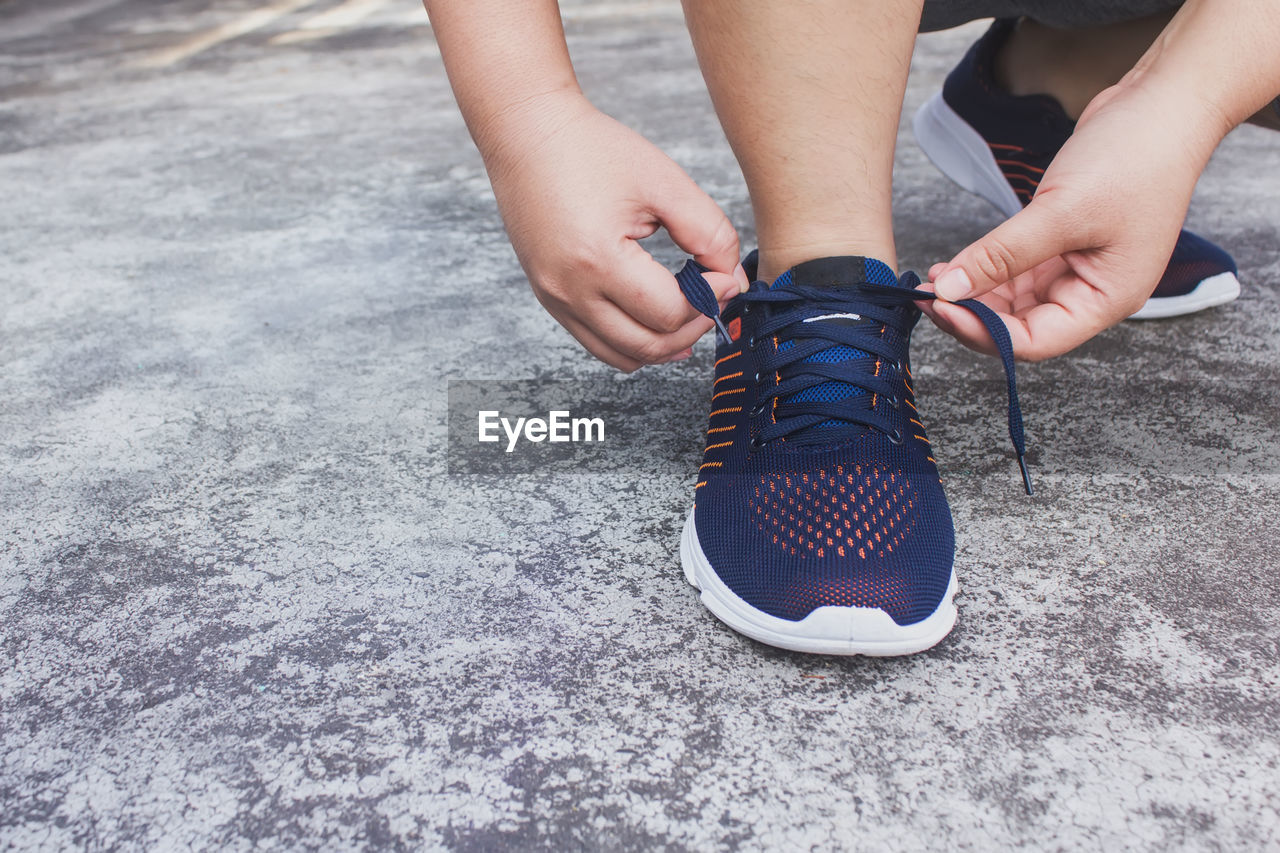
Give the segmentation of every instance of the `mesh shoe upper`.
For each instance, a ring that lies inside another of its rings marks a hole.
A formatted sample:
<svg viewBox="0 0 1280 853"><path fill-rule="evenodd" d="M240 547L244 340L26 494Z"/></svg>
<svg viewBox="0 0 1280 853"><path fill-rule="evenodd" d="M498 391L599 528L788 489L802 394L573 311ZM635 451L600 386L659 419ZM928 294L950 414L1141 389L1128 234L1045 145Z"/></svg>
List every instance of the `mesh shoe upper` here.
<svg viewBox="0 0 1280 853"><path fill-rule="evenodd" d="M1180 234L1169 263L1163 276L1152 294L1153 298L1164 298L1184 295L1194 290L1201 281L1226 272L1237 274L1237 266L1231 255L1206 239L1184 229Z"/></svg>
<svg viewBox="0 0 1280 853"><path fill-rule="evenodd" d="M997 52L1016 25L1012 18L995 21L981 39L974 43L961 61L945 79L942 95L947 104L986 141L1005 178L1024 205L1030 201L1044 173L1062 146L1074 131L1075 124L1066 114L1057 100L1047 95L1013 96L996 82L994 67Z"/></svg>
<svg viewBox="0 0 1280 853"><path fill-rule="evenodd" d="M950 579L954 546L951 517L924 429L916 412L907 349L919 311L909 302L892 307L861 304L849 286L860 281L899 282L887 267L872 260L844 259L835 267L828 261L798 267L774 283L774 293L818 285L831 291L822 305L800 300L794 305L733 303L726 312L733 338L719 343L707 444L696 492L695 521L700 545L719 578L737 595L756 609L783 619L800 620L820 606L879 607L901 625L929 617L943 598ZM778 357L797 347L814 348L812 334L822 327L835 338L875 337L877 353L836 341L779 370L769 369ZM808 412L809 426L764 441L799 410ZM852 417L876 420L877 425L824 417L824 406L843 407ZM766 400L772 388L799 380L800 391ZM836 378L858 371L868 375L870 388ZM791 311L792 322L766 337L759 334ZM823 373L803 379L809 369Z"/></svg>

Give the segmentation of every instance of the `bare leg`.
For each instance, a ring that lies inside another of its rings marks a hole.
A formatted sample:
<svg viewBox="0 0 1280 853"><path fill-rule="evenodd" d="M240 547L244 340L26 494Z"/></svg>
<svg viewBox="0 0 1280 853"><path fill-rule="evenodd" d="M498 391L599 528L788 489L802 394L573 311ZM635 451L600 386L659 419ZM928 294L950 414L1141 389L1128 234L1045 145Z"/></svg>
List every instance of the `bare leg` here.
<svg viewBox="0 0 1280 853"><path fill-rule="evenodd" d="M1172 12L1101 27L1056 29L1029 19L1022 19L1006 43L996 62L997 81L1014 95L1047 94L1057 98L1071 118L1078 118L1090 101L1102 90L1118 82L1134 65L1172 18Z"/></svg>
<svg viewBox="0 0 1280 853"><path fill-rule="evenodd" d="M1059 100L1070 117L1078 118L1090 101L1102 90L1118 82L1134 65L1170 21L1174 13L1171 12L1096 28L1054 29L1028 19L1022 19L997 59L996 75L999 82L1014 95L1049 94ZM1274 102L1250 119L1251 123L1280 131L1280 110Z"/></svg>
<svg viewBox="0 0 1280 853"><path fill-rule="evenodd" d="M891 207L893 155L912 49L920 20L921 0L807 0L684 0L686 19L715 108L747 181L755 215L761 255L760 277L768 280L801 261L836 255L865 255L896 266Z"/></svg>

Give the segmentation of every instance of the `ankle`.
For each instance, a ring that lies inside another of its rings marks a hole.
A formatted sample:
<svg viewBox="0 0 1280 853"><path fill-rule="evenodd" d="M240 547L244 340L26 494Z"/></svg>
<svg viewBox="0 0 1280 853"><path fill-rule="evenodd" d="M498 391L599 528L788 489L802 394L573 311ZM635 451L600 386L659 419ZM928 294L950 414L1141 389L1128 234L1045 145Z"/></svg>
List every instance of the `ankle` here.
<svg viewBox="0 0 1280 853"><path fill-rule="evenodd" d="M897 258L893 242L848 240L807 242L802 244L770 245L762 240L759 249L759 265L756 279L771 282L788 270L801 263L827 257L856 256L875 259L887 265L897 272Z"/></svg>
<svg viewBox="0 0 1280 853"><path fill-rule="evenodd" d="M1071 42L1075 40L1065 31L1051 29L1028 19L1022 19L996 53L993 72L998 85L1014 96L1047 95L1058 101L1071 119L1077 119L1089 102L1105 85L1100 85L1088 74L1077 68Z"/></svg>
<svg viewBox="0 0 1280 853"><path fill-rule="evenodd" d="M993 69L997 83L1014 95L1048 95L1058 100L1069 117L1076 120L1097 94L1118 82L1134 65L1168 23L1173 13L1162 13L1153 16L1097 27L1070 29L1052 28L1027 18L1022 18L997 53Z"/></svg>

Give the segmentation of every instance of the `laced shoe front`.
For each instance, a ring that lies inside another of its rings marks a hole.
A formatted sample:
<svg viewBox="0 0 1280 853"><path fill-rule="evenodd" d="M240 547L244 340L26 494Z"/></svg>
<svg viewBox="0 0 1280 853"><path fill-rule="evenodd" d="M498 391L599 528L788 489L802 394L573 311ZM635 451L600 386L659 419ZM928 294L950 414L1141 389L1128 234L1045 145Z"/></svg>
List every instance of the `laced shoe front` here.
<svg viewBox="0 0 1280 853"><path fill-rule="evenodd" d="M885 265L869 258L827 258L797 266L770 285L760 281L730 303L722 317L700 268L690 262L677 277L691 304L715 319L720 329L706 448L680 549L685 572L709 609L730 627L767 644L800 651L835 654L897 655L921 651L943 639L956 620L953 523L913 390L909 353L910 335L921 313L913 302L933 295L914 288L920 281L912 272L899 278ZM1010 433L1021 464L1023 440L1008 336L1000 319L978 302L963 303L981 317L1000 348L1010 382Z"/></svg>

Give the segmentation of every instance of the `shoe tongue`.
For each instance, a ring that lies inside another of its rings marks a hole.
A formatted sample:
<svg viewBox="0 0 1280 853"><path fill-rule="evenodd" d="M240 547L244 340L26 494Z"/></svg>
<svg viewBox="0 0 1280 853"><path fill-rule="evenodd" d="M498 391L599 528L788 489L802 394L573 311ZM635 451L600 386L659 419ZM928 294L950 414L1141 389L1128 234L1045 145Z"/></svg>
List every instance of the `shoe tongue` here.
<svg viewBox="0 0 1280 853"><path fill-rule="evenodd" d="M785 288L792 285L823 288L849 287L864 283L899 286L898 278L889 266L878 260L857 256L845 256L818 259L799 264L779 277L770 289ZM853 398L863 397L868 393L859 386L832 380L805 389L787 397L787 402L803 403L808 402L840 403L865 406L865 403L854 403ZM873 358L867 353L846 345L834 345L807 358L806 362L840 363ZM850 327L872 325L877 321L851 313L826 313L806 318L803 323L819 323ZM850 429L850 423L834 419L822 422L797 437L798 441L816 440L829 429ZM784 352L796 344L791 339L779 342L779 351Z"/></svg>
<svg viewBox="0 0 1280 853"><path fill-rule="evenodd" d="M840 256L812 260L797 265L781 276L771 285L771 289L792 285L824 287L843 286L865 283L898 286L898 278L887 264L875 259L858 256Z"/></svg>

